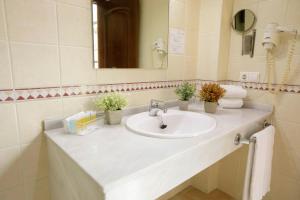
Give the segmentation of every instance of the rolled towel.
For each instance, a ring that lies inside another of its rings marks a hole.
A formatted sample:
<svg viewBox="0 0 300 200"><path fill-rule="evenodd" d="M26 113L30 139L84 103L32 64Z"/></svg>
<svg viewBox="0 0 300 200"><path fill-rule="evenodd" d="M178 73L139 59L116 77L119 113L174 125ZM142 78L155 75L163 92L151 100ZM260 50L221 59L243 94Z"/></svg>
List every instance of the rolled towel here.
<svg viewBox="0 0 300 200"><path fill-rule="evenodd" d="M220 99L218 103L219 103L219 105L223 108L241 108L244 104L243 99L235 99L231 98L233 99L221 98L223 99Z"/></svg>
<svg viewBox="0 0 300 200"><path fill-rule="evenodd" d="M246 97L247 95L247 90L243 89L241 86L229 85L222 85L220 86L226 90L224 97L225 98L237 98L242 99Z"/></svg>

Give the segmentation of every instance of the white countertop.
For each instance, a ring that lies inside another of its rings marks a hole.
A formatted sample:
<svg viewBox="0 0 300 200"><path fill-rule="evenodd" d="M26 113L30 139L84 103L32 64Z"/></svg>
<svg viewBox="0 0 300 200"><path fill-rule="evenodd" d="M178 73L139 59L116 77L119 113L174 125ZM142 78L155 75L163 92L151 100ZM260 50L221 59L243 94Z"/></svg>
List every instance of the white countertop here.
<svg viewBox="0 0 300 200"><path fill-rule="evenodd" d="M150 179L157 182L156 175L168 174L168 171L174 171L174 173L190 171L185 176L183 175L175 180L174 185L199 172L203 168L205 168L240 147L233 145L234 135L238 133L247 134L256 122L261 122L269 116L272 112L251 108L245 108L241 109L221 109L215 114L209 114L217 120L217 125L216 129L206 134L191 138L181 139L165 139L145 137L134 133L128 130L124 125L127 117L124 117L122 125L112 126L104 125L98 130L86 136L79 136L66 134L63 129L55 129L46 131L47 137L55 143L60 148L76 163L93 179L98 183L101 189L105 194L111 191L117 191L118 186L123 186L130 183L130 188L139 183L138 189L144 185L149 186L151 181L145 182ZM215 142L223 138L226 139L228 145L223 148L220 153L214 146ZM207 160L198 160L194 162L190 156L196 152L202 153L205 158L210 155L209 152L213 152ZM197 112L203 112L199 105L190 105L191 110ZM169 185L157 192L157 196L173 184L164 184ZM142 198L141 194L136 194L137 198L125 197L121 199L135 199ZM112 197L106 199L118 199L113 194ZM200 151L201 147L208 150L204 152ZM154 194L146 194L151 198L155 196ZM172 168L165 168L162 166L175 166ZM167 180L174 176L170 174L166 179ZM150 174L151 171L161 174ZM199 163L207 163L199 167ZM174 164L175 160L179 161L177 165ZM207 149L207 145L212 148ZM178 168L175 172L173 168ZM178 164L181 166L179 169Z"/></svg>

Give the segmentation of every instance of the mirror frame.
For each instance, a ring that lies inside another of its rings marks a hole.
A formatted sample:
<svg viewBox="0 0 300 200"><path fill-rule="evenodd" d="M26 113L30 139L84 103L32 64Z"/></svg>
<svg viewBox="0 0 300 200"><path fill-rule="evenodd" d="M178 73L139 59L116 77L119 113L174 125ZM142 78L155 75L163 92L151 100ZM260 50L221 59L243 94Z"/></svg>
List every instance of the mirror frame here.
<svg viewBox="0 0 300 200"><path fill-rule="evenodd" d="M256 15L255 14L252 10L248 9L242 9L238 11L233 15L231 25L233 30L239 33L245 34L246 33L247 33L252 30L255 25L256 25L257 19ZM254 20L251 26L247 29L243 31L238 31L240 30L235 29L234 23L235 21L235 17L239 12L244 11L242 10L248 11L254 16Z"/></svg>

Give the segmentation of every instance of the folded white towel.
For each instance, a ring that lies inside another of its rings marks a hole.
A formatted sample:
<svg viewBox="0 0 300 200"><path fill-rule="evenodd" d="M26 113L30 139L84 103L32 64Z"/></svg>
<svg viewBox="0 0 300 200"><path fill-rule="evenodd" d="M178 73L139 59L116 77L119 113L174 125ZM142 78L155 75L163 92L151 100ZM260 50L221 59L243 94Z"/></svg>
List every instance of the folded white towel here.
<svg viewBox="0 0 300 200"><path fill-rule="evenodd" d="M228 98L223 98L218 101L218 102L220 106L220 107L225 108L241 108L244 104L243 99L236 99L230 98L232 99Z"/></svg>
<svg viewBox="0 0 300 200"><path fill-rule="evenodd" d="M271 176L272 164L273 150L275 130L274 126L270 126L259 132L254 134L251 138L255 137L256 139L254 155L252 166L252 171L250 181L251 179L250 190L250 200L262 200L265 195L270 191Z"/></svg>
<svg viewBox="0 0 300 200"><path fill-rule="evenodd" d="M243 89L241 86L229 85L222 85L220 86L226 90L225 96L224 94L224 98L238 98L242 99L246 97L247 95L247 90Z"/></svg>

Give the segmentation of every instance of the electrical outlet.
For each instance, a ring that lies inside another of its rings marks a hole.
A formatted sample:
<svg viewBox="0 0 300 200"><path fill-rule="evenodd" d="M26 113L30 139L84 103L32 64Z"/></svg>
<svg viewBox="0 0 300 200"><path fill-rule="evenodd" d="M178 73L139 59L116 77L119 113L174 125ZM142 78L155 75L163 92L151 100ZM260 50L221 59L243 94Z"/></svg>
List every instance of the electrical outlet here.
<svg viewBox="0 0 300 200"><path fill-rule="evenodd" d="M259 74L260 76L259 72L240 72L240 81L245 82L259 82Z"/></svg>

